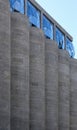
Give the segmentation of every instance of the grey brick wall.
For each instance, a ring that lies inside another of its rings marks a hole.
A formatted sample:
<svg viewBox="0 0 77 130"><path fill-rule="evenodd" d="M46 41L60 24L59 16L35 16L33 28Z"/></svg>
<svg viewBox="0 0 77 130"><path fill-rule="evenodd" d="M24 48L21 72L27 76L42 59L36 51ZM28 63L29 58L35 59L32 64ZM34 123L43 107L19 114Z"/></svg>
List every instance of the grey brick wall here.
<svg viewBox="0 0 77 130"><path fill-rule="evenodd" d="M45 54L44 50L45 52L45 47L44 36L42 30L32 27L31 29L30 27L30 130L45 130Z"/></svg>
<svg viewBox="0 0 77 130"><path fill-rule="evenodd" d="M59 50L56 43L52 40L48 39L46 39L41 29L36 28L34 27L30 27L29 24L28 18L24 15L14 12L16 13L10 13L9 0L0 0L0 130L77 130L77 60L75 59L71 59L68 54L65 50ZM38 6L36 3L34 4Z"/></svg>
<svg viewBox="0 0 77 130"><path fill-rule="evenodd" d="M10 50L11 52L10 47L11 44L10 43L10 17L9 6L9 2L10 1L6 0L6 3L5 0L0 0L0 130L10 130Z"/></svg>
<svg viewBox="0 0 77 130"><path fill-rule="evenodd" d="M29 130L29 27L27 18L25 16L18 13L12 13L11 18L11 130Z"/></svg>
<svg viewBox="0 0 77 130"><path fill-rule="evenodd" d="M71 130L77 130L77 60L73 59L71 59L70 62L70 77L71 87L70 85L71 90L70 101L70 110L71 118L70 116L71 121L71 125L70 123L71 127Z"/></svg>
<svg viewBox="0 0 77 130"><path fill-rule="evenodd" d="M69 116L70 112L70 75L69 60L69 56L67 52L62 50L59 50L59 54L58 52L59 57L57 58L59 58L58 63L58 79L59 83L58 81L59 93L59 103L58 101L59 107L59 119L58 117L59 121L59 130L70 130L70 114Z"/></svg>
<svg viewBox="0 0 77 130"><path fill-rule="evenodd" d="M58 130L58 48L56 44L56 43L51 40L47 39L45 39L45 91L46 107L46 130Z"/></svg>

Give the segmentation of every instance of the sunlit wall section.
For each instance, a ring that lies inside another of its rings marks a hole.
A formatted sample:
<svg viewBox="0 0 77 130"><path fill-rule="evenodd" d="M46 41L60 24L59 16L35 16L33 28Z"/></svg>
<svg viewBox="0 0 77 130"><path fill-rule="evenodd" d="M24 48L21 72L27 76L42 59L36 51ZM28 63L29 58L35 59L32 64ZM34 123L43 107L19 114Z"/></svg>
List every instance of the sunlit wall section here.
<svg viewBox="0 0 77 130"><path fill-rule="evenodd" d="M10 0L10 3L11 11L21 12L20 13L24 14L24 0Z"/></svg>
<svg viewBox="0 0 77 130"><path fill-rule="evenodd" d="M46 37L48 37L48 38L53 40L53 25L44 15L43 18L43 23L42 27L43 25L43 30Z"/></svg>
<svg viewBox="0 0 77 130"><path fill-rule="evenodd" d="M59 49L64 49L64 35L56 26L56 41L58 45Z"/></svg>
<svg viewBox="0 0 77 130"><path fill-rule="evenodd" d="M40 28L40 11L34 6L33 6L31 2L27 1L27 15L29 19L29 20L32 25L37 27Z"/></svg>
<svg viewBox="0 0 77 130"><path fill-rule="evenodd" d="M74 47L71 41L67 38L66 39L66 49L69 53L70 57L74 57L75 56L75 52Z"/></svg>

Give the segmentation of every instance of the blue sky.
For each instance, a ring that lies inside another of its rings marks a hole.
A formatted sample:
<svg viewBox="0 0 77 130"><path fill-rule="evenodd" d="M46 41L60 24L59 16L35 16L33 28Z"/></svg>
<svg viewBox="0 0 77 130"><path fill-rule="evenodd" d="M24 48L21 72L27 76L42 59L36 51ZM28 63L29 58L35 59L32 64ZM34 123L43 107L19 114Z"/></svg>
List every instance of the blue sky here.
<svg viewBox="0 0 77 130"><path fill-rule="evenodd" d="M73 39L73 42L75 50L75 58L77 58L77 0L63 0L65 1L61 0L35 0L52 16L66 31L71 35L72 35Z"/></svg>

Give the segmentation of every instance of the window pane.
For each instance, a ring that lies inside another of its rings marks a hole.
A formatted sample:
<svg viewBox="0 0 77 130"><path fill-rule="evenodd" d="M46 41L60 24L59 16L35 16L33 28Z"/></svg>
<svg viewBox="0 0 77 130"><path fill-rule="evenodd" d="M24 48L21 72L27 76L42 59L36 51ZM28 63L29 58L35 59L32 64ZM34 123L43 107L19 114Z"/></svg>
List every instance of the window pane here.
<svg viewBox="0 0 77 130"><path fill-rule="evenodd" d="M27 5L27 15L29 18L30 23L35 26L39 28L40 28L40 13L28 0Z"/></svg>
<svg viewBox="0 0 77 130"><path fill-rule="evenodd" d="M57 28L56 29L56 41L58 45L58 46L60 49L64 49L64 36L62 32Z"/></svg>
<svg viewBox="0 0 77 130"><path fill-rule="evenodd" d="M16 11L21 13L24 14L24 0L10 0L11 11Z"/></svg>
<svg viewBox="0 0 77 130"><path fill-rule="evenodd" d="M75 51L72 43L67 37L66 42L66 49L69 53L71 57L74 57L75 53Z"/></svg>
<svg viewBox="0 0 77 130"><path fill-rule="evenodd" d="M47 37L51 39L53 39L53 25L44 15L43 18L43 29L44 33L46 36Z"/></svg>

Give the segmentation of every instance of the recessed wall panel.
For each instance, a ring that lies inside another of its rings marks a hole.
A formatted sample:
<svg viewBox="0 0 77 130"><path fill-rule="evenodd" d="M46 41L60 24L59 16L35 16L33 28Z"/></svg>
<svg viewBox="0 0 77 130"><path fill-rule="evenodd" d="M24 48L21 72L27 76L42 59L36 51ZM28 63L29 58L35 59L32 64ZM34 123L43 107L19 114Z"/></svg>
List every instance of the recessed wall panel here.
<svg viewBox="0 0 77 130"><path fill-rule="evenodd" d="M71 87L70 85L71 89L70 104L71 102L70 107L70 117L71 127L70 125L71 130L76 130L77 128L77 61L74 59L70 59L70 77L71 81L70 79L71 83Z"/></svg>
<svg viewBox="0 0 77 130"><path fill-rule="evenodd" d="M45 130L45 52L44 54L45 49L44 34L41 32L43 31L34 27L33 27L31 28L30 29L30 130Z"/></svg>
<svg viewBox="0 0 77 130"><path fill-rule="evenodd" d="M46 107L45 105L46 109L46 130L58 130L58 48L55 42L51 40L47 39L45 39L45 103Z"/></svg>
<svg viewBox="0 0 77 130"><path fill-rule="evenodd" d="M69 57L68 53L64 50L63 52L63 50L59 50L59 55L58 60L59 58L58 65L58 71L59 75L58 73L59 78L58 80L59 94L59 102L58 100L59 106L59 116L58 120L59 124L59 130L70 130L70 68L69 61Z"/></svg>

